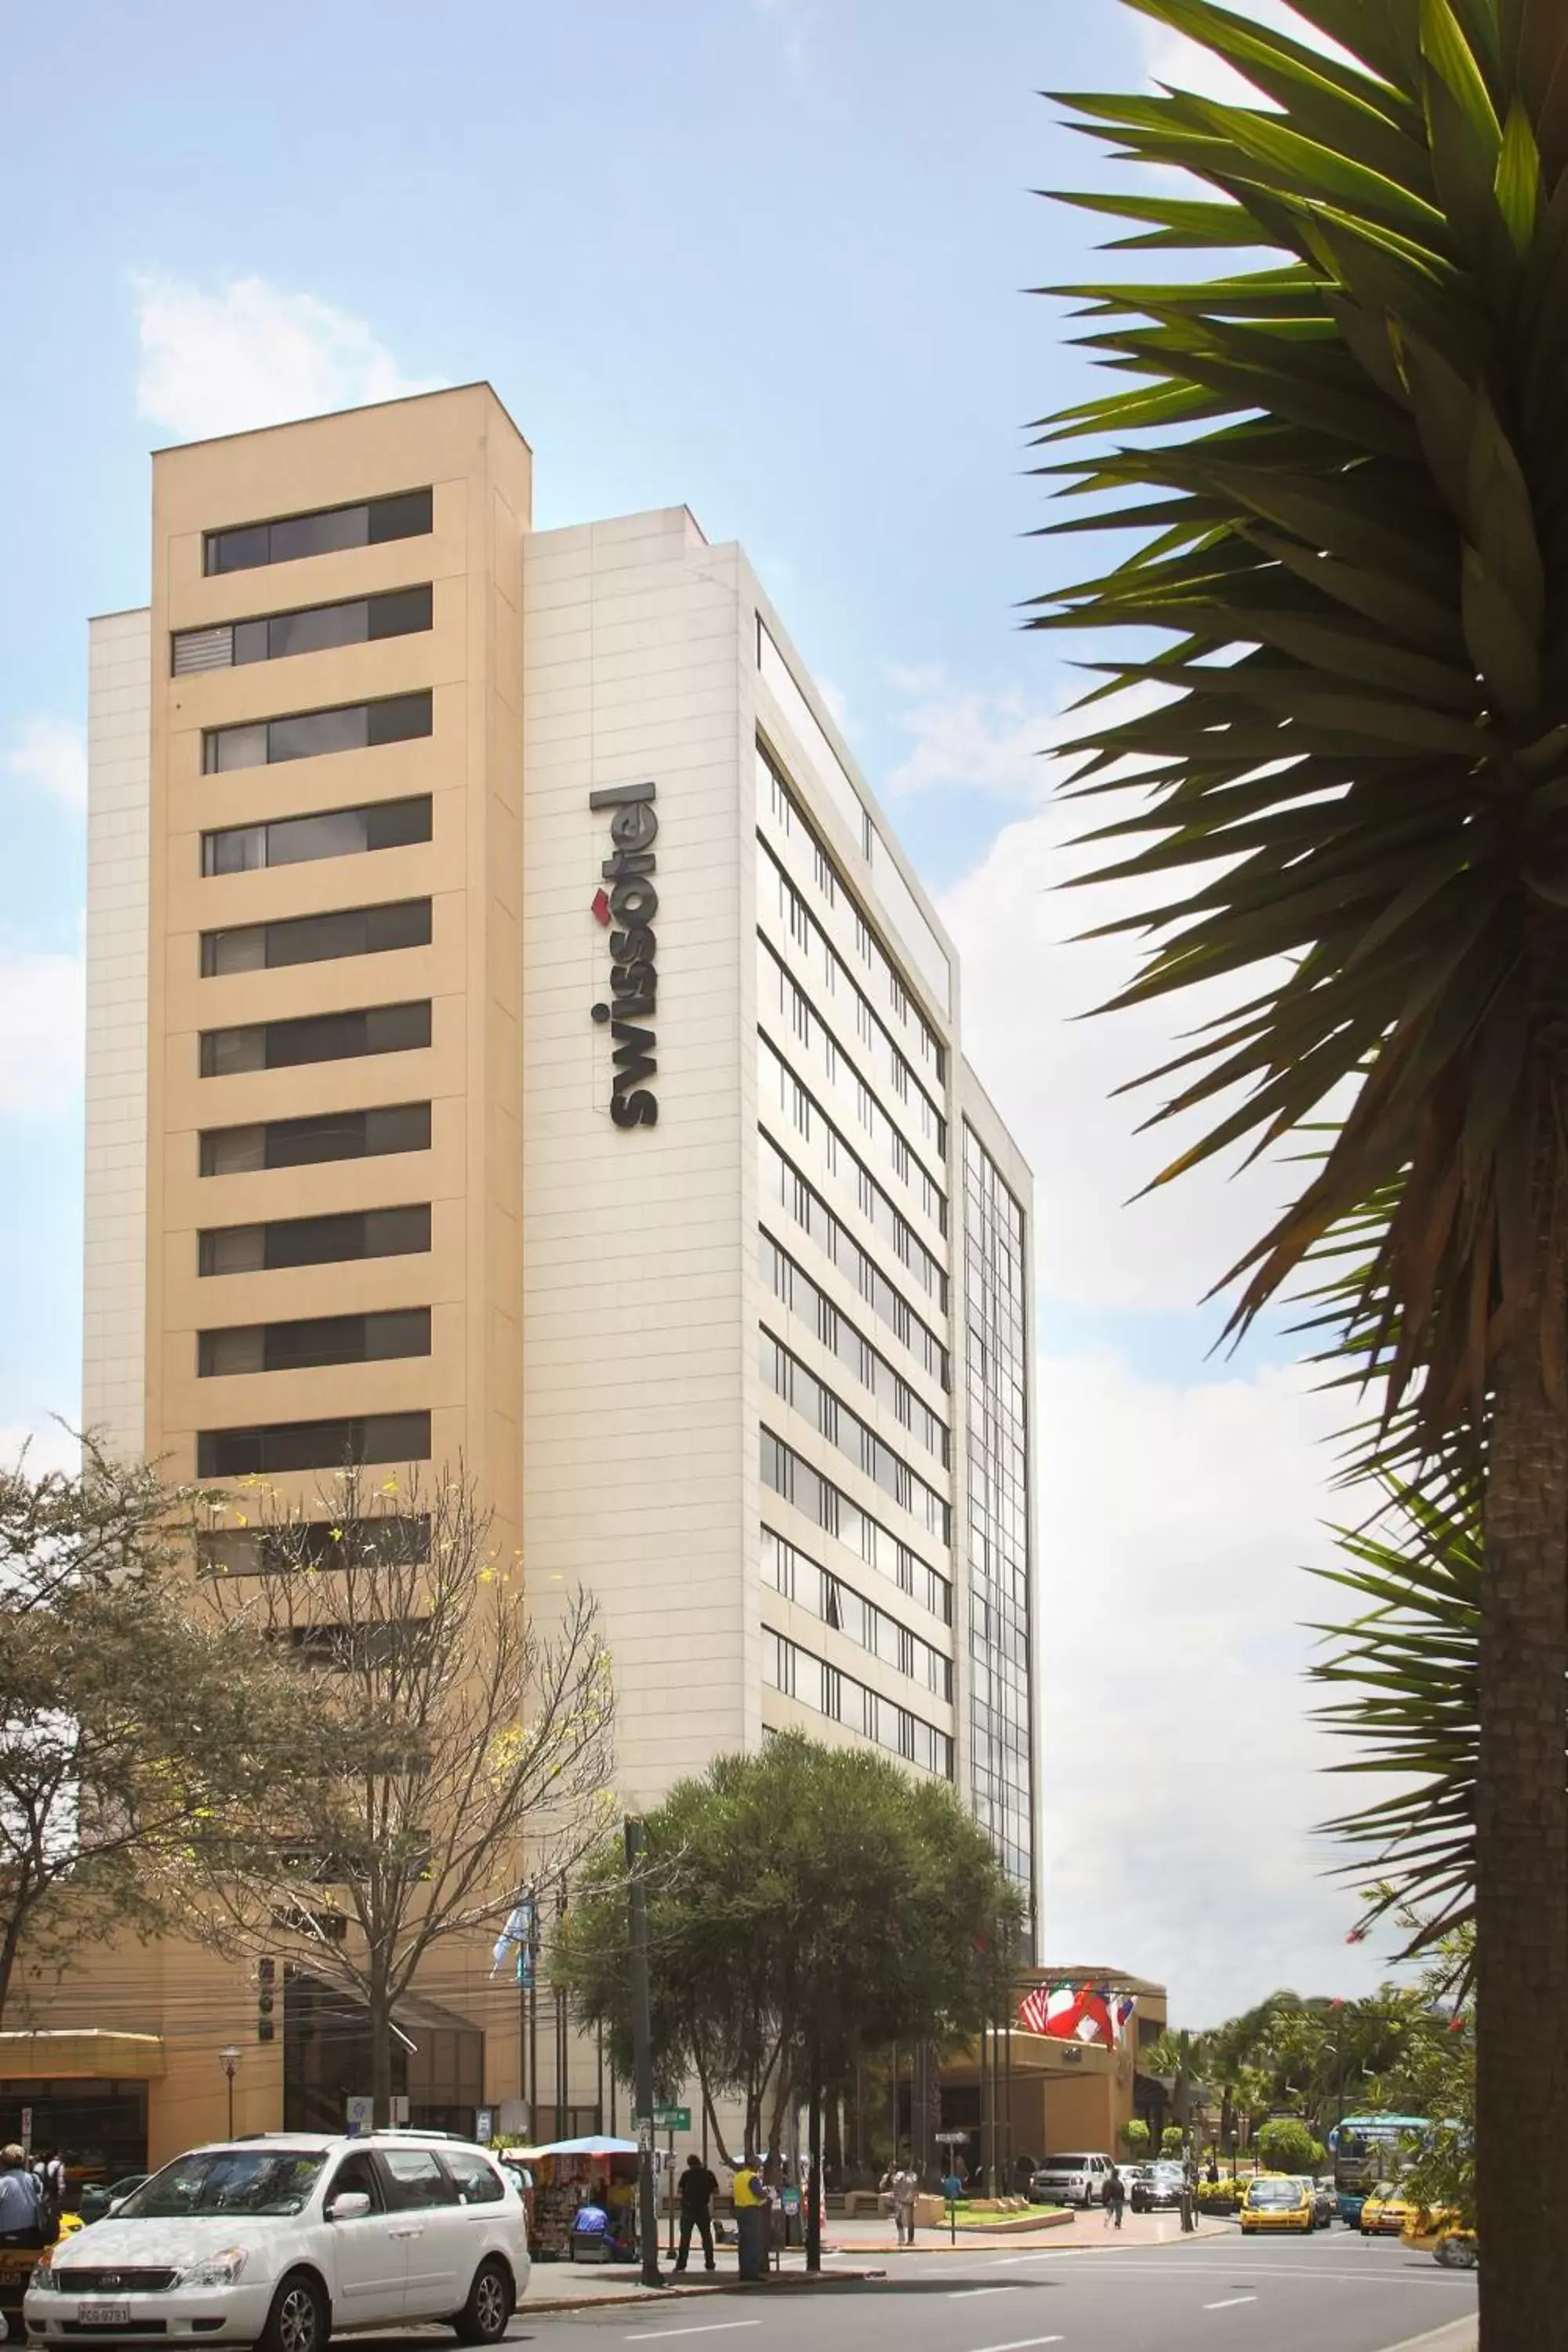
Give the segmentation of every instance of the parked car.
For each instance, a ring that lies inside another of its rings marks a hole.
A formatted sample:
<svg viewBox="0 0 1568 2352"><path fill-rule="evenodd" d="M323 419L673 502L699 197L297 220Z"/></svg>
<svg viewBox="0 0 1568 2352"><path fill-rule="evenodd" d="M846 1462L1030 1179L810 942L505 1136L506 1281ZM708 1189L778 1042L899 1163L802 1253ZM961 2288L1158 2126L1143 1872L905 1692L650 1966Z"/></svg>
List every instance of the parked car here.
<svg viewBox="0 0 1568 2352"><path fill-rule="evenodd" d="M1133 2184L1131 2193L1131 2210L1136 2212L1179 2209L1184 2179L1184 2167L1169 2162L1157 2162L1143 2168L1144 2177Z"/></svg>
<svg viewBox="0 0 1568 2352"><path fill-rule="evenodd" d="M1338 2199L1331 2183L1325 2185L1311 2176L1293 2176L1308 2190L1312 2203L1315 2228L1330 2228L1337 2215Z"/></svg>
<svg viewBox="0 0 1568 2352"><path fill-rule="evenodd" d="M84 2224L103 2218L149 2178L144 2171L121 2177L112 2183L86 2183L81 2186L73 2201L73 2208Z"/></svg>
<svg viewBox="0 0 1568 2352"><path fill-rule="evenodd" d="M1240 2227L1243 2234L1286 2231L1310 2235L1316 2226L1310 2185L1288 2176L1268 2176L1257 2179L1248 2186L1240 2211Z"/></svg>
<svg viewBox="0 0 1568 2352"><path fill-rule="evenodd" d="M1031 2202L1078 2205L1088 2208L1103 2201L1104 2191L1112 2166L1112 2159L1103 2153L1069 2153L1047 2157L1032 2177L1029 2194Z"/></svg>
<svg viewBox="0 0 1568 2352"><path fill-rule="evenodd" d="M38 2257L25 2299L25 2319L34 2346L102 2345L140 2335L255 2345L263 2352L321 2352L331 2330L443 2321L468 2345L497 2345L530 2279L526 2231L520 2192L483 2147L445 2136L397 2130L352 2137L283 2132L197 2148L147 2179L117 2211Z"/></svg>

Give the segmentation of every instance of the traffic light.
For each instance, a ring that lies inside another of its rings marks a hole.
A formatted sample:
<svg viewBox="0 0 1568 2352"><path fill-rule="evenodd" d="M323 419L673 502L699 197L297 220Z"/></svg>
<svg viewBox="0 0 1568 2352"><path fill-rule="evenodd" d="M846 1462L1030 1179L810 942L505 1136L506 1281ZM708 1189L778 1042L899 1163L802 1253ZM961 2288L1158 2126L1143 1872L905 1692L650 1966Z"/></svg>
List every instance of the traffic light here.
<svg viewBox="0 0 1568 2352"><path fill-rule="evenodd" d="M261 1958L256 1963L257 2007L257 2039L258 2042L271 2042L275 2037L276 1961L270 1958Z"/></svg>

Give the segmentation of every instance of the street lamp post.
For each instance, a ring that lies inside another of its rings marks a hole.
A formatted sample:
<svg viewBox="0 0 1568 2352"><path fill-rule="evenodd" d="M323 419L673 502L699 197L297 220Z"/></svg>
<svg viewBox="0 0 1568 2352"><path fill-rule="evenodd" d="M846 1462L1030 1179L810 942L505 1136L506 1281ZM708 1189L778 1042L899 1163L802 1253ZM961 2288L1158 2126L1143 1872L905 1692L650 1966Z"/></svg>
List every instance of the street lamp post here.
<svg viewBox="0 0 1568 2352"><path fill-rule="evenodd" d="M227 2102L227 2136L231 2140L234 2136L234 2095L235 2080L242 2055L239 2046L228 2043L218 2052L219 2062L226 2077Z"/></svg>

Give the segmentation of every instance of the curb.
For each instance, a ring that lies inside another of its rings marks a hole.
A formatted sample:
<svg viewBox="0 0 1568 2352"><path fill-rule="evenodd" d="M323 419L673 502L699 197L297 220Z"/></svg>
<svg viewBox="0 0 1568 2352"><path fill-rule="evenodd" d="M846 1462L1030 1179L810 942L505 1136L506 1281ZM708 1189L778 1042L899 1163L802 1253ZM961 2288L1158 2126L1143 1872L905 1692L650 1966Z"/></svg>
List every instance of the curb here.
<svg viewBox="0 0 1568 2352"><path fill-rule="evenodd" d="M1475 2352L1479 2343L1479 2315L1473 2315L1447 2324L1388 2348L1388 2352Z"/></svg>
<svg viewBox="0 0 1568 2352"><path fill-rule="evenodd" d="M801 2292L846 2281L853 2283L886 2277L884 2270L868 2268L848 2270L837 2268L816 2273L795 2272L773 2273L764 2280L748 2281L729 2277L710 2285L669 2283L658 2290L628 2282L599 2294L578 2297L526 2297L517 2305L514 2317L595 2310L610 2307L757 2292Z"/></svg>

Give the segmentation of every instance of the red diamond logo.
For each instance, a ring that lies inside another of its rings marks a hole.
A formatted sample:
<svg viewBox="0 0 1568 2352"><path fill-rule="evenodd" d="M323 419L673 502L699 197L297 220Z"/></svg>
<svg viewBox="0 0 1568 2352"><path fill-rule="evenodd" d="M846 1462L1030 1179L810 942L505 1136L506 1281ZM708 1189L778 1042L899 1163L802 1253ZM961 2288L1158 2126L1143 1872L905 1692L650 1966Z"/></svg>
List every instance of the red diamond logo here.
<svg viewBox="0 0 1568 2352"><path fill-rule="evenodd" d="M609 895L602 887L596 893L592 902L591 910L597 921L603 926L607 926L612 919Z"/></svg>

